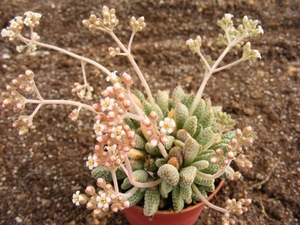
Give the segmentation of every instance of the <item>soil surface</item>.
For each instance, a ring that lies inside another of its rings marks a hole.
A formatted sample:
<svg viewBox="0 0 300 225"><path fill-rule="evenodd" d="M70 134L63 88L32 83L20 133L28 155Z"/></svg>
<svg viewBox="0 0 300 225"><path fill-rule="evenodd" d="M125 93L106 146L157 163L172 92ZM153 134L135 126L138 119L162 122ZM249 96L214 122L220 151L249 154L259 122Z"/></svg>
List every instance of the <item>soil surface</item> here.
<svg viewBox="0 0 300 225"><path fill-rule="evenodd" d="M0 4L0 27L5 28L13 17L28 11L35 11L43 14L41 25L35 30L41 37L42 42L56 45L93 59L106 66L110 70L124 71L134 74L127 60L121 57L111 58L106 50L110 46L116 46L107 34L100 33L92 34L80 23L92 13L100 15L103 4L115 8L120 22L115 32L126 44L130 35L129 18L144 16L147 24L146 29L136 35L132 50L154 93L159 89L171 90L180 83L186 91L195 91L201 80L202 68L197 57L192 54L185 45L186 40L201 35L203 42L203 51L215 58L222 51L215 43L214 39L221 30L215 24L225 13L233 13L235 23L240 22L244 15L259 20L266 34L251 40L253 48L261 51L262 59L254 62L245 62L228 70L215 74L207 86L204 97L210 97L214 105L222 105L225 111L237 120L237 127L243 128L246 124L251 125L258 134L253 147L246 150L246 155L253 161L253 170L242 170L243 178L237 181L228 181L212 202L222 206L227 198L252 198L253 202L248 212L238 218L238 224L264 224L268 225L299 224L300 216L300 141L300 60L300 13L298 0L267 0L261 1L247 0L227 1L223 0L201 1L161 0L145 1L137 0L105 1L53 0L45 1L31 0L2 0ZM12 127L12 122L19 116L10 109L0 109L0 164L1 168L0 191L0 224L6 225L21 224L64 224L68 225L91 224L111 225L128 224L122 212L102 214L100 218L96 218L84 207L75 207L70 200L75 190L84 191L86 186L95 182L85 164L85 160L93 151L95 140L92 128L93 116L90 112L84 112L75 124L67 118L73 107L59 106L44 106L34 118L34 125L28 134L18 137L17 130ZM27 69L35 71L37 85L45 99L78 99L71 92L72 84L77 81L82 81L80 62L52 50L40 48L34 55L18 54L14 46L19 43L0 38L0 66L1 92L5 90L5 85ZM105 75L91 66L87 66L88 79L98 93L106 87ZM221 214L207 208L198 220L197 225L221 224ZM224 60L230 62L239 58L242 51L236 49ZM34 108L30 104L22 114L29 115ZM136 79L135 87L139 87L139 83Z"/></svg>

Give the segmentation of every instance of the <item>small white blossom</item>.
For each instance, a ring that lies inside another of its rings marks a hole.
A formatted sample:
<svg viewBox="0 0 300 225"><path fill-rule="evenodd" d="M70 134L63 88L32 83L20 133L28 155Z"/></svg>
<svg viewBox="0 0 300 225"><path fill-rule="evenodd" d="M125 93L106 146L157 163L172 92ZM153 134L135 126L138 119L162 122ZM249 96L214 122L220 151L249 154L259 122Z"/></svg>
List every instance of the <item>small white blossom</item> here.
<svg viewBox="0 0 300 225"><path fill-rule="evenodd" d="M115 144L111 146L107 146L105 147L107 150L111 155L115 155L116 153L117 145Z"/></svg>
<svg viewBox="0 0 300 225"><path fill-rule="evenodd" d="M112 109L115 104L115 103L113 98L106 97L105 99L101 99L101 101L100 99L101 109L103 112L107 110L109 111L112 110Z"/></svg>
<svg viewBox="0 0 300 225"><path fill-rule="evenodd" d="M116 126L118 127L113 127L112 129L111 138L117 138L115 139L120 140L123 135L124 137L125 133L125 132L122 128L122 126Z"/></svg>
<svg viewBox="0 0 300 225"><path fill-rule="evenodd" d="M73 204L76 204L74 205L79 206L80 204L80 202L84 201L84 197L80 194L80 191L77 191L73 194L72 199Z"/></svg>
<svg viewBox="0 0 300 225"><path fill-rule="evenodd" d="M172 119L168 117L167 116L164 120L159 122L160 132L164 134L171 134L174 130L176 126L176 124L174 120L175 119Z"/></svg>
<svg viewBox="0 0 300 225"><path fill-rule="evenodd" d="M96 167L98 166L97 160L97 156L95 155L91 156L89 156L87 162L86 161L86 166L91 170Z"/></svg>
<svg viewBox="0 0 300 225"><path fill-rule="evenodd" d="M97 120L93 127L94 130L96 135L98 136L102 136L103 135L103 131L106 129L106 125L100 123L100 120Z"/></svg>
<svg viewBox="0 0 300 225"><path fill-rule="evenodd" d="M110 197L106 196L106 194L105 193L101 193L100 195L96 197L97 207L101 209L105 209L104 210L109 208L109 204L111 201Z"/></svg>
<svg viewBox="0 0 300 225"><path fill-rule="evenodd" d="M112 72L110 75L107 76L106 81L109 82L114 83L119 81L119 79L117 75L116 76L117 71Z"/></svg>

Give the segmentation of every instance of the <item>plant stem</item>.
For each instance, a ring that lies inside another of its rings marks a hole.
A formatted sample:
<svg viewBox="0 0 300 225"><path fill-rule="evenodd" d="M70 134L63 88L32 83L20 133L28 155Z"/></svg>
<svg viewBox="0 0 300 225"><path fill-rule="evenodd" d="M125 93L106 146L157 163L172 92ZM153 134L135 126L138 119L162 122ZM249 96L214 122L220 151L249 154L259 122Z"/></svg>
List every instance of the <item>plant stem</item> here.
<svg viewBox="0 0 300 225"><path fill-rule="evenodd" d="M151 92L150 88L144 76L134 59L130 52L123 44L113 32L114 31L108 31L108 32L114 40L124 52L126 55L128 59L132 65L138 76L141 82L144 87L146 92L149 99L149 102L153 105L155 104L154 99Z"/></svg>
<svg viewBox="0 0 300 225"><path fill-rule="evenodd" d="M150 182L143 183L137 182L136 182L133 177L132 170L130 163L130 162L127 155L126 155L124 160L125 162L125 167L121 164L122 169L123 169L127 176L131 184L136 187L143 188L149 188L154 187L162 182L163 180L164 179L160 178L154 181Z"/></svg>
<svg viewBox="0 0 300 225"><path fill-rule="evenodd" d="M192 188L193 190L196 194L201 200L204 204L211 208L223 213L227 212L227 210L223 208L217 206L209 202L201 193L198 189L195 184L192 184Z"/></svg>
<svg viewBox="0 0 300 225"><path fill-rule="evenodd" d="M33 44L50 49L52 49L70 56L79 60L93 65L97 68L104 72L105 74L110 75L111 73L108 69L103 66L95 61L85 57L79 55L64 49L59 47L32 40L28 39L21 35L19 35L20 40L26 43L30 43Z"/></svg>
<svg viewBox="0 0 300 225"><path fill-rule="evenodd" d="M94 109L92 106L85 104L82 103L77 101L67 100L40 100L30 99L26 99L26 103L38 104L43 105L48 104L55 105L53 104L60 105L69 105L81 107L86 109L94 113L98 114Z"/></svg>

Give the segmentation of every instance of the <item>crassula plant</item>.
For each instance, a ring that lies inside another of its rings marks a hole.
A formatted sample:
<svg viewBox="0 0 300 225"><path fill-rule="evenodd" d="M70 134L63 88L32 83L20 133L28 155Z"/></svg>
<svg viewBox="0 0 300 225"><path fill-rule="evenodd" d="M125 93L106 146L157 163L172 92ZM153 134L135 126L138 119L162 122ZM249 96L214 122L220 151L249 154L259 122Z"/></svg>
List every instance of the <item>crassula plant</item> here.
<svg viewBox="0 0 300 225"><path fill-rule="evenodd" d="M199 57L203 67L203 79L196 93L186 93L179 84L173 91L163 90L151 91L131 52L131 48L134 36L145 28L146 24L143 17L138 18L132 17L130 21L132 34L126 47L115 34L114 29L119 23L114 10L104 6L101 17L92 14L89 19L83 21L83 25L92 32L100 31L108 33L116 43L116 47L108 47L109 53L112 57L119 56L127 57L143 86L143 90L132 90L133 79L128 73L109 70L98 62L58 47L41 42L39 36L34 30L40 23L41 14L27 11L23 17L19 16L10 21L10 26L2 30L2 37L7 37L11 40L18 40L24 44L17 46L17 52L25 51L29 54L41 47L56 50L81 61L84 84L75 83L72 92L76 93L80 99L92 100L93 87L89 84L85 69L85 64L90 64L101 70L107 77L108 87L102 91L100 101L89 105L79 101L56 99L45 99L35 84L33 71L27 70L6 87L7 91L2 93L2 108L13 106L13 111L21 114L12 126L19 129L20 136L27 133L32 125L34 117L42 106L49 104L62 104L75 106L69 116L72 121L76 121L82 110L89 110L95 114L95 123L91 124L97 137L94 153L89 156L86 163L97 183L97 187L87 186L85 193L75 192L72 200L75 205L84 204L96 214L110 210L116 212L136 204L142 206L145 216L152 217L158 209L171 209L177 212L190 205L202 201L210 207L224 213L223 224L233 223L232 213L241 214L247 210L247 206L251 203L251 199L227 200L224 208L216 206L206 200L208 193L214 192L216 179L238 179L241 175L230 166L233 161L240 167L251 168L252 164L243 153L243 146L251 146L255 134L251 128L234 129L235 121L218 106L212 106L210 99L201 99L204 89L211 75L244 61L260 58L260 53L256 50L252 50L249 42L245 43L245 39L264 33L257 21L244 17L240 26L234 27L231 14L226 14L217 24L222 30L215 42L224 49L216 60L204 54L201 48L201 36L187 40L186 45ZM220 67L220 63L230 50L235 47L242 49L241 59ZM26 104L37 105L31 115L21 115ZM27 26L31 32L28 38L22 32ZM30 93L32 98L25 97Z"/></svg>

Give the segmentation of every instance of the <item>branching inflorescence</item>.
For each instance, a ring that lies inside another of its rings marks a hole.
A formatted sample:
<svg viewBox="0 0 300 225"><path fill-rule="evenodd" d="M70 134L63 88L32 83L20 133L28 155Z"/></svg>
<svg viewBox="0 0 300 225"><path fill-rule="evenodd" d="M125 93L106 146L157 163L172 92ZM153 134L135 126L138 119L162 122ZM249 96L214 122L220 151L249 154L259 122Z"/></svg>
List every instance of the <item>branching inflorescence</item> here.
<svg viewBox="0 0 300 225"><path fill-rule="evenodd" d="M117 211L139 203L143 200L144 215L152 216L170 199L174 211L180 211L187 205L202 201L210 207L224 213L223 224L234 224L231 213L241 214L247 210L246 206L251 203L251 199L227 200L225 209L212 204L206 200L207 194L215 190L215 180L219 178L239 179L241 175L238 171L234 171L230 165L233 160L240 167L252 168L252 164L243 153L243 146L251 146L255 134L250 127L233 130L235 123L228 114L222 111L222 107L213 107L209 99L202 99L203 91L211 75L243 61L260 58L260 53L256 50L252 50L249 42L243 44L246 38L259 35L263 33L262 27L258 26L258 21L254 21L245 16L237 29L233 26L232 15L227 14L216 24L224 31L219 36L217 40L218 45L226 47L217 59L213 60L201 51L202 41L200 35L193 39L189 39L186 43L192 52L198 55L204 68L203 80L196 94L192 93L186 94L181 86L177 86L170 95L166 90L158 91L155 99L141 71L131 53L131 47L135 34L143 30L146 25L143 17L138 18L132 17L130 21L132 31L127 48L115 34L114 29L119 23L114 10L104 6L101 17L92 14L89 19L83 21L83 25L93 32L100 31L108 33L116 43L118 47L109 47L109 53L112 57L119 56L127 57L145 89L146 97L139 91L131 91L132 77L124 71L119 77L117 71L111 71L95 61L58 47L40 42L40 37L34 30L40 23L41 13L26 12L23 17L15 17L8 28L2 30L2 36L7 37L11 40L19 40L25 44L16 47L19 52L25 51L29 53L36 51L39 46L55 50L77 59L81 62L84 84L75 83L72 92L76 93L80 99L92 100L93 87L88 83L85 71L85 64L92 64L106 74L110 86L103 90L101 101L90 106L79 101L44 99L35 84L33 71L28 70L12 81L12 85L7 85L7 92L2 92L2 108L13 106L14 112L21 112L27 103L38 105L30 115L22 115L13 123L13 127L18 127L20 136L27 133L39 109L46 104L63 104L75 106L69 117L72 121L76 121L82 109L91 110L95 115L95 122L93 126L97 139L94 154L88 157L86 164L97 181L98 190L91 186L86 187L85 194L78 191L73 194L73 203L77 205L85 204L97 214L107 210ZM224 66L218 66L233 47L242 47L243 53L240 59ZM18 88L26 93L35 93L36 99L29 99L19 93ZM29 39L21 34L24 26L29 27L30 31Z"/></svg>

